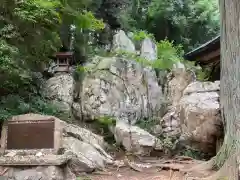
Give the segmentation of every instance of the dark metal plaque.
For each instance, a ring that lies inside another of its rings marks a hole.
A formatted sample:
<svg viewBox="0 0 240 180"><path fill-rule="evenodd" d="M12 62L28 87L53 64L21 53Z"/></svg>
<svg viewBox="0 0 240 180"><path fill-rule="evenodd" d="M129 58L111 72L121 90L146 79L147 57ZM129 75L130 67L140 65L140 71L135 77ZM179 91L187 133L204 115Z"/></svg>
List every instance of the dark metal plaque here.
<svg viewBox="0 0 240 180"><path fill-rule="evenodd" d="M34 120L30 121L9 121L7 127L7 144L6 149L47 149L54 148L54 120L43 120L37 121Z"/></svg>

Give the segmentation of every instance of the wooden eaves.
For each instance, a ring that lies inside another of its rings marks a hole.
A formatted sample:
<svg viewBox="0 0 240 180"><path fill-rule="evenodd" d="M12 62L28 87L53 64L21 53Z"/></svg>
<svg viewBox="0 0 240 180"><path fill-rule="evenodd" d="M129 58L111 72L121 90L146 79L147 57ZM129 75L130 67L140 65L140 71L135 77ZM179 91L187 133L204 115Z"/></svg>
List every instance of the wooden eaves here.
<svg viewBox="0 0 240 180"><path fill-rule="evenodd" d="M198 64L203 67L203 68L208 67L212 69L212 73L211 74L212 80L219 80L220 78L220 35L216 37L202 45L195 49L185 54L184 57L185 59L191 61L195 61L197 65Z"/></svg>

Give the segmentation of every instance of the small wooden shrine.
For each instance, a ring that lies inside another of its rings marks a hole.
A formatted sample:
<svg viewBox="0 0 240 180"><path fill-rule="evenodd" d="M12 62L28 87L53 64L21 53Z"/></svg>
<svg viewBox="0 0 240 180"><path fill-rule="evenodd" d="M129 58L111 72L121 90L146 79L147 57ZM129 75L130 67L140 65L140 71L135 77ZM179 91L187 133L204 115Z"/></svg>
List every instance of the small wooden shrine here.
<svg viewBox="0 0 240 180"><path fill-rule="evenodd" d="M71 63L72 63L73 59L73 52L59 52L55 54L55 60L56 66L57 66L55 71L56 73L61 72L69 72L69 68Z"/></svg>

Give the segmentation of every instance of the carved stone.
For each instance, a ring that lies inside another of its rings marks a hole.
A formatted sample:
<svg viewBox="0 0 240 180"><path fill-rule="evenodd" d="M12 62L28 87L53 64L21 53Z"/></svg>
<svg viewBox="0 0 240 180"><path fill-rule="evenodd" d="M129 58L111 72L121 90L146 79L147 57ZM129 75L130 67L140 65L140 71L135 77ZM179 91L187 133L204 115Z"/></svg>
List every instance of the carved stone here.
<svg viewBox="0 0 240 180"><path fill-rule="evenodd" d="M53 117L49 116L36 116L31 114L27 116L21 115L23 116L18 116L7 121L5 121L2 129L1 140L1 154L3 155L5 151L13 150L16 151L25 151L30 153L35 150L44 149L52 152L56 155L61 147L63 128L61 122Z"/></svg>

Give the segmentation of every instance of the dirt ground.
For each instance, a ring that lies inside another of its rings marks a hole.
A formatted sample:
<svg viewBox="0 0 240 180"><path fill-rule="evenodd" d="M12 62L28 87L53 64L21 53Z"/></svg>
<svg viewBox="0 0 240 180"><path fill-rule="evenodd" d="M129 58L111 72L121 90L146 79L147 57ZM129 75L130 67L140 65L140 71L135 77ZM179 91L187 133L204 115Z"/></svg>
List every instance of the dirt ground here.
<svg viewBox="0 0 240 180"><path fill-rule="evenodd" d="M194 180L197 178L205 177L205 176L209 175L214 172L206 172L199 174L184 173L184 170L189 169L194 166L200 163L203 163L200 161L196 161L191 159L187 160L171 159L172 160L155 159L151 159L149 160L145 160L145 162L140 162L135 161L135 162L131 161L134 166L125 166L125 165L121 167L111 167L107 168L105 172L96 172L90 175L86 175L79 177L79 179L77 180ZM134 168L134 167L138 167L139 168Z"/></svg>
<svg viewBox="0 0 240 180"><path fill-rule="evenodd" d="M88 176L86 177L90 180L171 180L182 180L183 175L180 174L182 173L171 171L167 171L163 170L161 171L157 169L151 169L145 170L142 172L137 172L133 170L126 168L125 168L118 171L111 171L112 175L94 175Z"/></svg>

